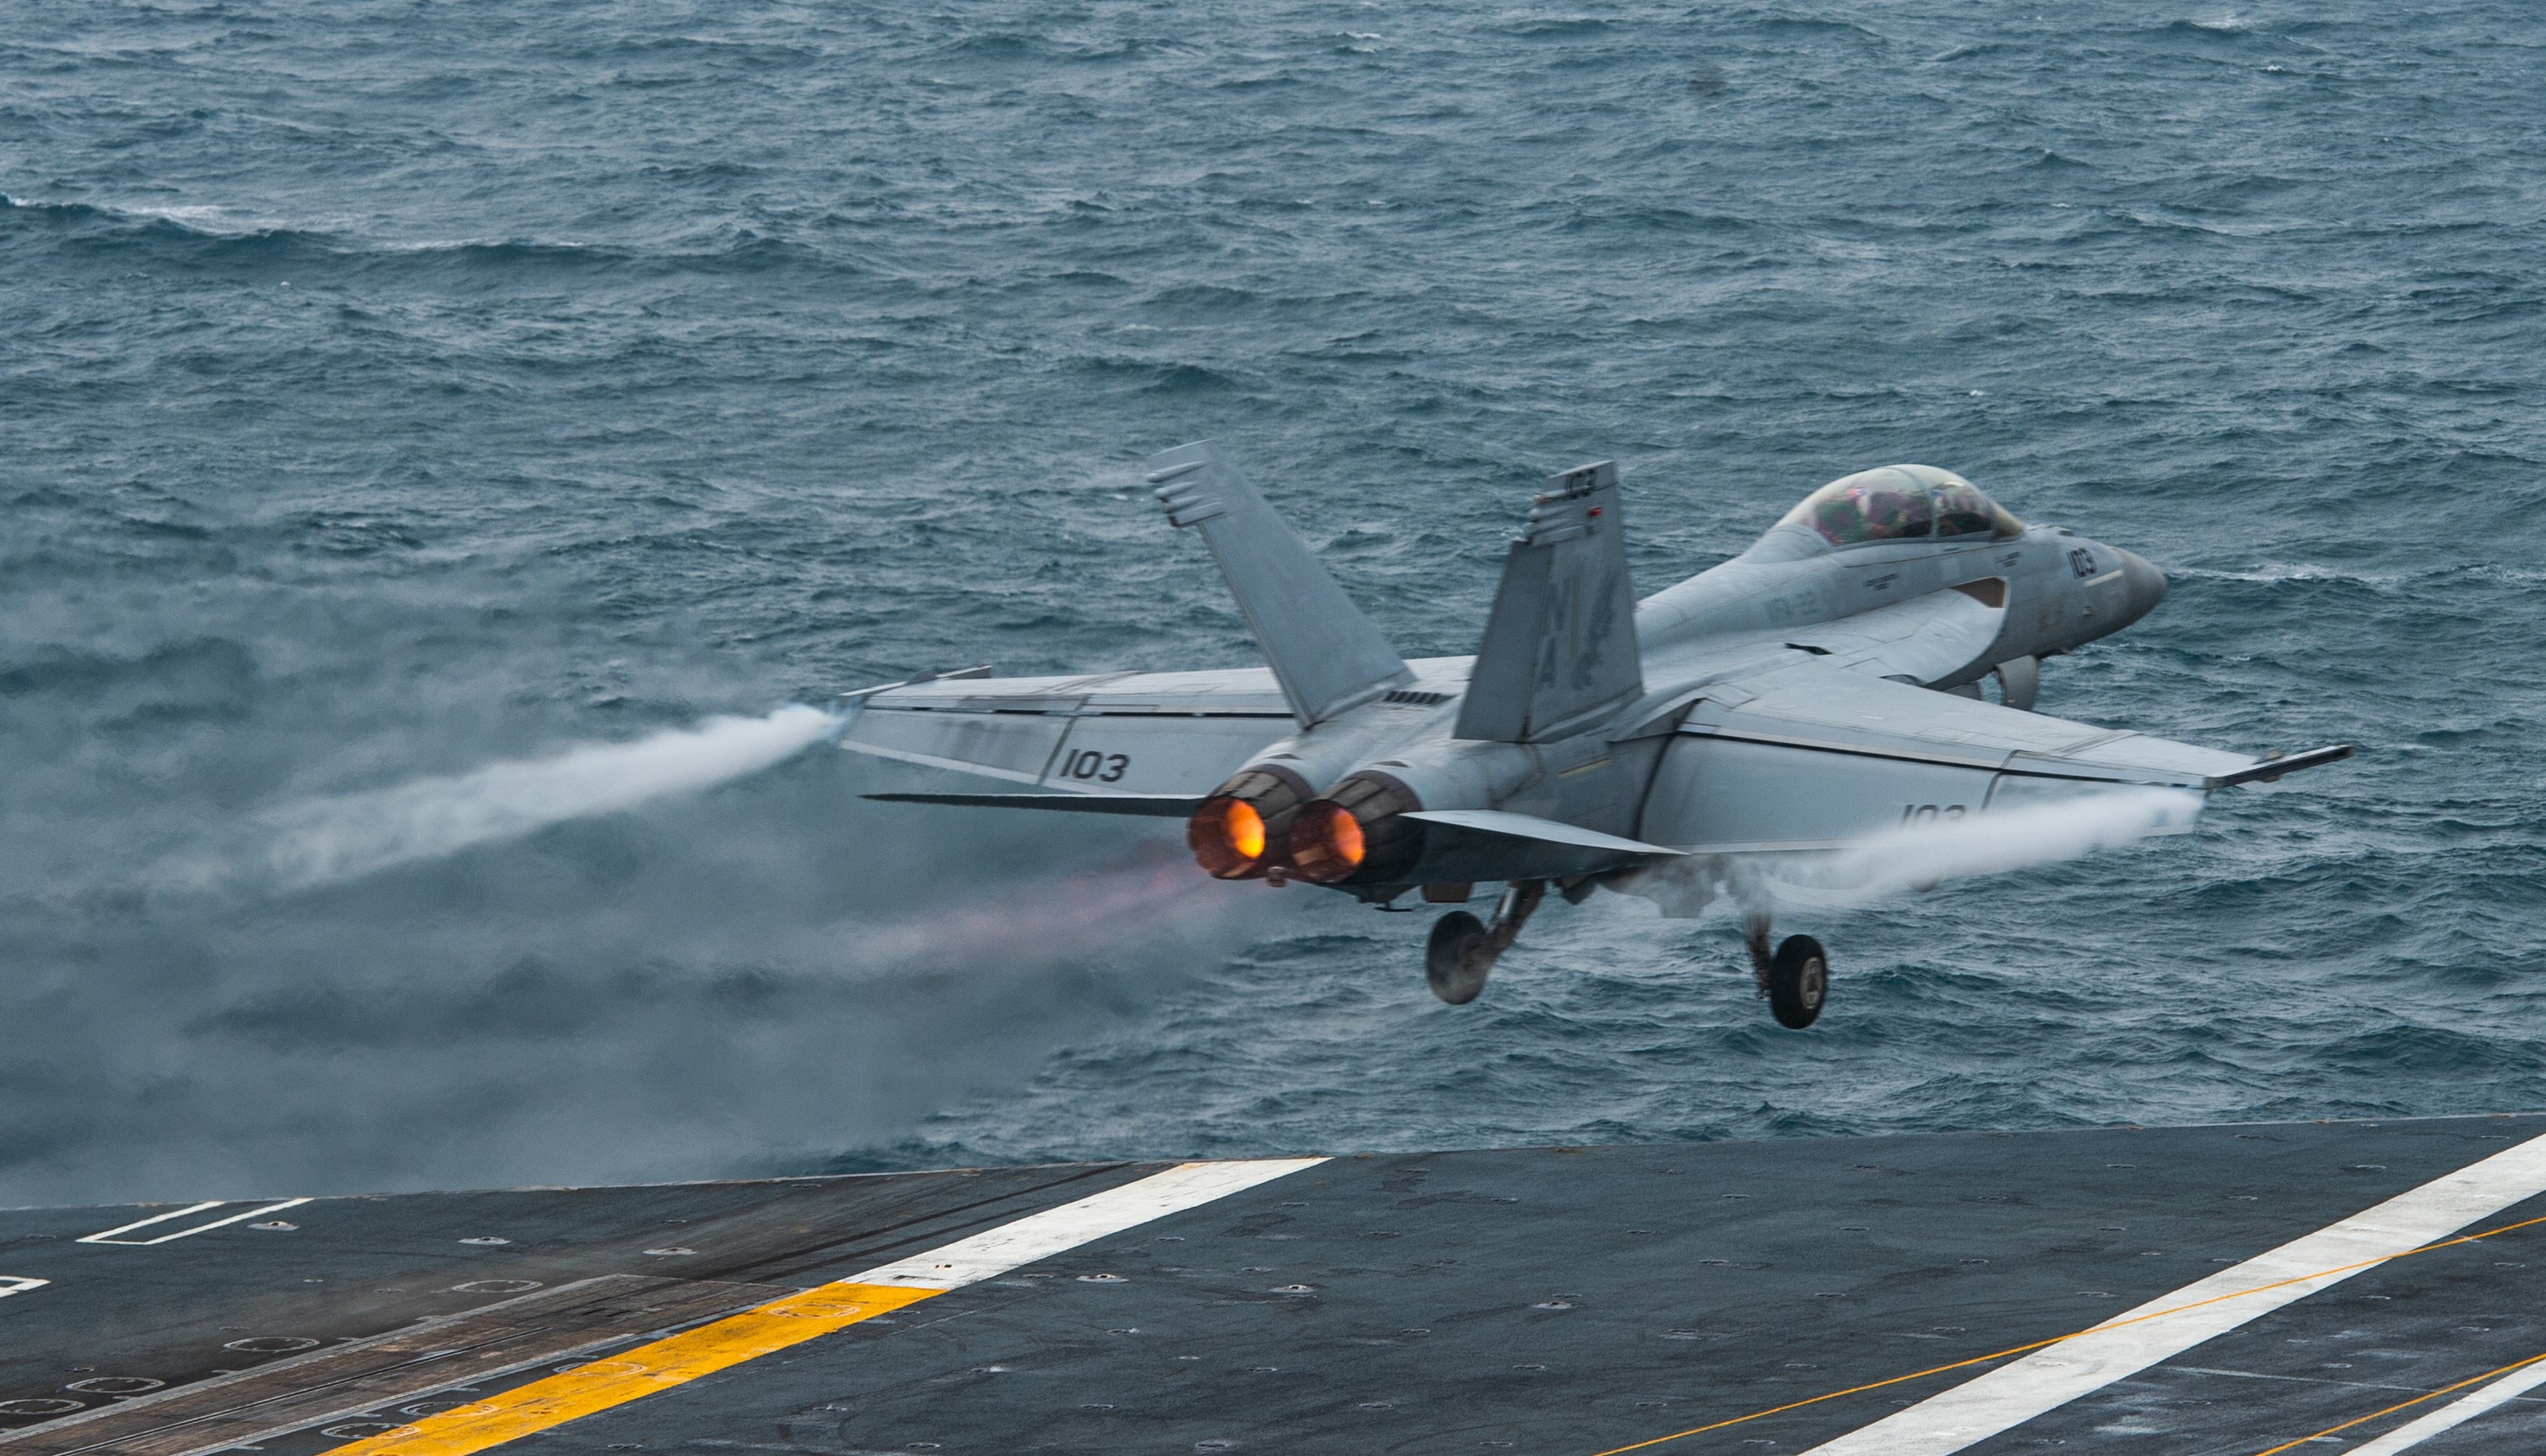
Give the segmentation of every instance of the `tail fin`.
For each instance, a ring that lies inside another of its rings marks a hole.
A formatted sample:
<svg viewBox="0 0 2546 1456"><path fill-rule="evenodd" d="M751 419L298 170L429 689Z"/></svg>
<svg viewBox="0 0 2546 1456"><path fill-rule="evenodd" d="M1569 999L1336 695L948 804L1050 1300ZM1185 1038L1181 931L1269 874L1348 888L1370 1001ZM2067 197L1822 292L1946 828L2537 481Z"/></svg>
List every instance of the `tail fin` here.
<svg viewBox="0 0 2546 1456"><path fill-rule="evenodd" d="M1457 738L1541 743L1591 727L1599 713L1642 694L1641 655L1635 627L1635 603L1626 555L1616 465L1602 461L1550 478L1551 492L1536 496L1527 528L1511 546L1455 729Z"/></svg>
<svg viewBox="0 0 2546 1456"><path fill-rule="evenodd" d="M1309 728L1384 688L1413 681L1411 672L1296 534L1236 470L1217 443L1205 440L1150 456L1147 478L1173 526L1199 527L1301 726Z"/></svg>

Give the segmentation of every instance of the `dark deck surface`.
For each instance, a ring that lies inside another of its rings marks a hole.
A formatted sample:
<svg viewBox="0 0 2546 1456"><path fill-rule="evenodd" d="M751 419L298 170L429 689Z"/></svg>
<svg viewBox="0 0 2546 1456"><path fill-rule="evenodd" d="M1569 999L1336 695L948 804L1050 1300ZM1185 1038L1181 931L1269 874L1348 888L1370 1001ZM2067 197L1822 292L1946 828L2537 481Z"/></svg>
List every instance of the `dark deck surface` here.
<svg viewBox="0 0 2546 1456"><path fill-rule="evenodd" d="M2075 1332L2545 1132L2546 1115L2406 1121L1838 1139L1341 1158L511 1443L506 1451L1112 1452L1595 1452ZM1162 1165L1104 1165L753 1182L329 1198L152 1245L75 1242L165 1208L0 1211L0 1277L49 1282L0 1299L0 1453L320 1452L674 1331L1156 1173ZM2546 1350L2546 1224L2391 1260L1968 1448L1986 1453L2080 1446L2157 1453L2259 1452ZM1973 1378L1980 1365L1823 1402L1656 1447L1676 1453L1803 1451ZM2413 1449L2427 1456L2546 1452L2545 1386ZM2443 1397L2301 1449L2350 1450L2455 1397ZM237 1202L131 1232L144 1240L259 1207ZM2477 1232L2546 1215L2543 1196L2469 1226Z"/></svg>

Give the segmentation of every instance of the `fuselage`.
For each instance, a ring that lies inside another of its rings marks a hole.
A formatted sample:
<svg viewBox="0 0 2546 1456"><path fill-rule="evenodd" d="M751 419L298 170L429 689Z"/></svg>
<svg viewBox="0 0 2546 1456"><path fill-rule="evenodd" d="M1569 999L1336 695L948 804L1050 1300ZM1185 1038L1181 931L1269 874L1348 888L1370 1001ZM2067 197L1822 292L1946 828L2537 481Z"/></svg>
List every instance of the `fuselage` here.
<svg viewBox="0 0 2546 1456"><path fill-rule="evenodd" d="M2164 575L2138 555L2053 526L2028 526L2010 536L1873 542L1832 551L1795 522L1776 526L1742 554L1641 601L1636 619L1650 688L1663 687L1674 648L1748 633L1835 621L1954 589L2002 613L1999 635L1954 671L1919 685L1947 688L1978 680L2001 662L2061 654L2127 626L2152 610L2166 595Z"/></svg>
<svg viewBox="0 0 2546 1456"><path fill-rule="evenodd" d="M1213 873L1307 878L1382 899L1414 884L1513 878L1508 850L1487 857L1403 816L1422 810L1500 810L1634 839L1663 749L1678 718L1711 683L1785 658L1829 654L1833 646L1889 637L1904 645L1860 669L1938 689L1966 691L2003 665L2024 668L2118 630L2151 611L2165 594L2164 577L2137 555L2052 526L2022 526L1949 473L1917 467L1885 467L1903 481L1928 482L1935 503L1975 502L1956 534L1903 537L1900 522L1828 521L1830 493L1885 472L1866 472L1824 488L1738 556L1640 601L1634 613L1643 684L1587 728L1536 743L1455 737L1471 658L1414 661L1415 684L1374 697L1268 748L1198 816L1192 842ZM1263 849L1241 859L1226 852L1232 827Z"/></svg>

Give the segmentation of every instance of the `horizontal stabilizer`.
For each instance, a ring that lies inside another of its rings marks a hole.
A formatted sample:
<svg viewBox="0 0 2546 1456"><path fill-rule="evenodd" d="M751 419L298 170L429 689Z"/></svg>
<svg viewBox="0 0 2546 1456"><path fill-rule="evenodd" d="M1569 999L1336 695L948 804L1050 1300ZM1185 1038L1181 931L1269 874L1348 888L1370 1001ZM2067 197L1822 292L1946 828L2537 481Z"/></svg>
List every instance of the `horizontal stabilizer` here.
<svg viewBox="0 0 2546 1456"><path fill-rule="evenodd" d="M1165 818L1187 818L1201 805L1204 797L1168 794L984 793L885 792L862 795L869 800L983 807L1015 808Z"/></svg>
<svg viewBox="0 0 2546 1456"><path fill-rule="evenodd" d="M1626 554L1616 465L1602 461L1550 478L1551 491L1536 496L1525 533L1511 544L1454 733L1458 738L1522 743L1551 741L1583 731L1643 693L1641 656L1635 621L1636 606Z"/></svg>
<svg viewBox="0 0 2546 1456"><path fill-rule="evenodd" d="M2230 787L2255 781L2273 782L2285 774L2348 759L2354 752L2352 745L2335 745L2312 751L2263 760L2249 768L2209 778L2205 786L2211 789Z"/></svg>
<svg viewBox="0 0 2546 1456"><path fill-rule="evenodd" d="M1403 818L1443 825L1471 832L1549 844L1650 857L1676 857L1684 852L1671 848L1635 841L1553 820L1506 811L1483 810L1406 811Z"/></svg>
<svg viewBox="0 0 2546 1456"><path fill-rule="evenodd" d="M987 679L991 672L990 665L983 664L962 669L939 673L924 673L906 680L840 692L836 696L840 701L857 702L884 692L937 682Z"/></svg>
<svg viewBox="0 0 2546 1456"><path fill-rule="evenodd" d="M1311 727L1388 688L1412 682L1412 673L1296 533L1237 471L1217 443L1205 440L1150 456L1146 478L1174 526L1198 526L1302 728Z"/></svg>

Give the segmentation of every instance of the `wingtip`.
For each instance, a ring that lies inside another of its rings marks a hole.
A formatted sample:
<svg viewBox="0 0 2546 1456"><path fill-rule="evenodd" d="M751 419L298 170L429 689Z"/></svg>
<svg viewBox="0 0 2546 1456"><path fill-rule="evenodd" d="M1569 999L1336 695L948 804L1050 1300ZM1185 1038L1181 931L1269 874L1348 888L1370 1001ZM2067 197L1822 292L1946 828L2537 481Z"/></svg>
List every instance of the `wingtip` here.
<svg viewBox="0 0 2546 1456"><path fill-rule="evenodd" d="M1149 454L1145 460L1146 482L1154 486L1201 467L1211 461L1219 452L1216 439L1207 438L1190 442Z"/></svg>
<svg viewBox="0 0 2546 1456"><path fill-rule="evenodd" d="M2212 790L2253 782L2276 782L2286 774L2342 761L2354 757L2354 745L2337 744L2295 755L2277 755L2231 773L2212 777L2206 786Z"/></svg>

